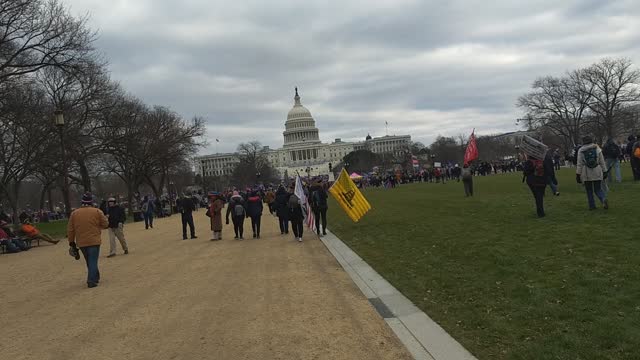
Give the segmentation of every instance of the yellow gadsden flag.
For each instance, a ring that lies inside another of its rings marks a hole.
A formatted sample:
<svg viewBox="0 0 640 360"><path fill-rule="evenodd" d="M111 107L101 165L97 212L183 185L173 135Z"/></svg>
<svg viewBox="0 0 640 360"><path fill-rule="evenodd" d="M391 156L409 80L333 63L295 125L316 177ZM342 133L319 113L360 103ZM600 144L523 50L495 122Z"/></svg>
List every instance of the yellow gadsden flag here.
<svg viewBox="0 0 640 360"><path fill-rule="evenodd" d="M341 174L329 190L329 191L347 214L354 222L358 222L371 208L371 206L351 179L345 169L343 168Z"/></svg>

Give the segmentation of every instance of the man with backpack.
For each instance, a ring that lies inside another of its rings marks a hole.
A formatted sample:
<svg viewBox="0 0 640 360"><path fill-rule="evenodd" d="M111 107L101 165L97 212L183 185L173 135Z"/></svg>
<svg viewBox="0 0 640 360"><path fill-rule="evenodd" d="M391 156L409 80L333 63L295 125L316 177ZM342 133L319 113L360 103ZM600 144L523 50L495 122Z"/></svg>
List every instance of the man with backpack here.
<svg viewBox="0 0 640 360"><path fill-rule="evenodd" d="M615 171L616 182L620 183L622 179L621 180L620 160L621 150L619 146L615 143L614 139L609 138L602 149L602 153L605 159L606 167L605 171L609 172L613 168ZM612 176L608 176L608 181L611 185L613 178Z"/></svg>
<svg viewBox="0 0 640 360"><path fill-rule="evenodd" d="M323 184L316 184L312 189L310 205L314 214L315 220L315 224L317 231L319 237L321 235L320 222L322 222L322 235L326 235L328 202L327 201L328 195L325 189Z"/></svg>
<svg viewBox="0 0 640 360"><path fill-rule="evenodd" d="M244 222L246 214L246 205L244 199L239 195L238 191L234 191L229 201L226 214L226 224L229 225L229 217L231 214L234 228L235 238L237 240L243 240L243 230Z"/></svg>
<svg viewBox="0 0 640 360"><path fill-rule="evenodd" d="M543 203L544 195L548 181L547 174L553 172L553 165L549 168L548 163L543 160L530 155L529 155L523 165L523 182L526 182L530 189L534 197L536 206L537 215L541 218L545 216L544 205Z"/></svg>
<svg viewBox="0 0 640 360"><path fill-rule="evenodd" d="M586 191L590 210L595 210L596 208L594 197L594 192L603 205L604 209L608 209L609 205L605 193L602 189L602 182L607 170L602 150L595 144L590 136L583 137L583 145L578 152L576 176L576 182L584 184Z"/></svg>

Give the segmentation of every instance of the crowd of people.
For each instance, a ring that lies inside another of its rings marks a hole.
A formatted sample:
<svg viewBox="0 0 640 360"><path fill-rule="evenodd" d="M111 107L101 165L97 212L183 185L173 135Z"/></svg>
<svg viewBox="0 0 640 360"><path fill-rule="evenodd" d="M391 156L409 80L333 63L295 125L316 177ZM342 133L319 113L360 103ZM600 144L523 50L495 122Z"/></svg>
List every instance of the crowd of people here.
<svg viewBox="0 0 640 360"><path fill-rule="evenodd" d="M604 210L609 209L609 202L607 196L610 185L615 181L619 184L622 180L620 164L626 161L630 162L634 181L640 181L640 135L636 136L629 136L624 147L610 139L600 146L594 142L592 137L585 136L581 145L575 147L573 154L566 156L576 168L576 182L584 186L589 210L597 210L596 197ZM527 182L535 201L537 214L540 218L545 216L544 205L544 196L547 186L551 187L553 193L559 197L558 183L554 170L558 168L554 165L560 160L557 152L553 155L547 154L546 158L540 159L530 155L525 157L523 165L523 182Z"/></svg>

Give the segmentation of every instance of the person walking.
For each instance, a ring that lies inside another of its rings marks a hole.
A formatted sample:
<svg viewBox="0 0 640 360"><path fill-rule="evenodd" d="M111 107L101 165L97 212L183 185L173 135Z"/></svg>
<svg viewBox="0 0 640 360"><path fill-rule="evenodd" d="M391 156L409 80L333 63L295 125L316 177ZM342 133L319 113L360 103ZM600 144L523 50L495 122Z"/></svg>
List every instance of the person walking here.
<svg viewBox="0 0 640 360"><path fill-rule="evenodd" d="M636 137L632 135L628 137L627 149L627 153L628 153L633 174L634 181L640 180L640 153L636 150L640 148L640 136Z"/></svg>
<svg viewBox="0 0 640 360"><path fill-rule="evenodd" d="M177 202L178 211L181 213L182 229L182 234L183 240L187 240L187 225L189 226L190 238L193 239L197 239L195 232L195 227L192 213L196 210L196 204L193 198L183 194L183 195Z"/></svg>
<svg viewBox="0 0 640 360"><path fill-rule="evenodd" d="M124 209L117 203L115 198L108 198L107 205L107 215L109 226L108 232L109 234L110 248L108 258L116 256L116 244L115 239L118 239L125 255L128 254L128 246L124 234L123 228L126 221L126 215Z"/></svg>
<svg viewBox="0 0 640 360"><path fill-rule="evenodd" d="M275 209L279 224L281 235L288 234L289 232L289 213L288 202L291 195L281 184L276 192L275 199Z"/></svg>
<svg viewBox="0 0 640 360"><path fill-rule="evenodd" d="M247 212L246 217L251 218L251 222L253 233L253 238L260 238L260 233L261 219L263 210L263 206L261 197L254 191L252 191L249 196L247 202Z"/></svg>
<svg viewBox="0 0 640 360"><path fill-rule="evenodd" d="M264 199L264 201L268 206L270 214L273 214L275 211L275 194L271 187L269 188L265 194Z"/></svg>
<svg viewBox="0 0 640 360"><path fill-rule="evenodd" d="M289 216L292 226L293 233L298 242L302 242L303 232L304 213L303 212L299 197L292 193L289 198L288 202ZM293 188L291 191L293 192Z"/></svg>
<svg viewBox="0 0 640 360"><path fill-rule="evenodd" d="M235 238L237 240L243 240L244 222L247 211L246 210L246 204L244 200L241 195L239 195L238 191L234 191L229 201L226 214L226 224L229 225L229 217L231 214L234 228Z"/></svg>
<svg viewBox="0 0 640 360"><path fill-rule="evenodd" d="M548 152L543 162L545 172L545 176L548 184L552 191L553 195L558 196L561 194L558 190L558 181L555 174L555 164L552 158Z"/></svg>
<svg viewBox="0 0 640 360"><path fill-rule="evenodd" d="M97 286L100 280L100 273L98 267L99 254L101 242L101 230L109 228L109 221L102 211L92 206L93 202L91 194L83 194L81 208L74 210L70 215L67 227L67 236L69 243L71 249L77 251L78 247L82 253L85 260L88 272L87 279L87 284L88 288L93 288Z"/></svg>
<svg viewBox="0 0 640 360"><path fill-rule="evenodd" d="M599 198L605 210L609 208L609 204L605 193L602 189L602 183L606 169L606 163L601 149L595 144L590 136L583 137L583 145L578 152L577 162L576 179L577 183L583 183L587 194L588 204L590 210L595 210L596 206L594 198L594 193Z"/></svg>
<svg viewBox="0 0 640 360"><path fill-rule="evenodd" d="M461 175L466 197L473 197L473 179L472 172L471 168L469 164L463 164L463 167L461 171Z"/></svg>
<svg viewBox="0 0 640 360"><path fill-rule="evenodd" d="M320 224L322 221L322 235L327 235L326 231L327 225L328 195L326 190L323 184L320 183L315 185L312 189L310 199L310 203L315 219L315 224L317 231L318 236L321 236Z"/></svg>
<svg viewBox="0 0 640 360"><path fill-rule="evenodd" d="M535 201L537 214L540 218L545 217L544 205L543 203L544 195L548 181L545 173L553 169L547 169L544 161L533 156L529 156L523 165L523 182L526 182L530 189L534 197Z"/></svg>
<svg viewBox="0 0 640 360"><path fill-rule="evenodd" d="M609 173L613 168L615 175L615 179L617 183L621 183L622 179L621 177L620 158L622 152L619 146L615 142L613 138L609 138L602 149L602 153L605 159L605 163L606 167L605 170ZM613 181L613 176L608 175L608 182L610 185Z"/></svg>
<svg viewBox="0 0 640 360"><path fill-rule="evenodd" d="M221 197L219 193L213 192L209 194L210 202L209 209L207 213L210 218L211 225L211 229L213 233L213 237L210 241L215 241L222 240L222 210L224 207L224 202Z"/></svg>
<svg viewBox="0 0 640 360"><path fill-rule="evenodd" d="M153 228L153 220L154 216L155 206L154 201L150 200L148 196L144 196L143 200L141 204L141 208L143 215L145 223L145 229Z"/></svg>

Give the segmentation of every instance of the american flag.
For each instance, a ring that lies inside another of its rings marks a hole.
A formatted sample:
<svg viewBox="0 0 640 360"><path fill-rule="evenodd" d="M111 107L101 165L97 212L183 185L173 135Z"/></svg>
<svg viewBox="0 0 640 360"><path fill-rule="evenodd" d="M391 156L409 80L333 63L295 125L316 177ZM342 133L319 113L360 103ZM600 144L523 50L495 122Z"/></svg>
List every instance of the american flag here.
<svg viewBox="0 0 640 360"><path fill-rule="evenodd" d="M304 190L300 176L298 175L296 178L296 183L294 193L300 200L301 205L304 213L304 221L308 228L315 232L316 232L315 222L315 218L307 198L304 192Z"/></svg>

